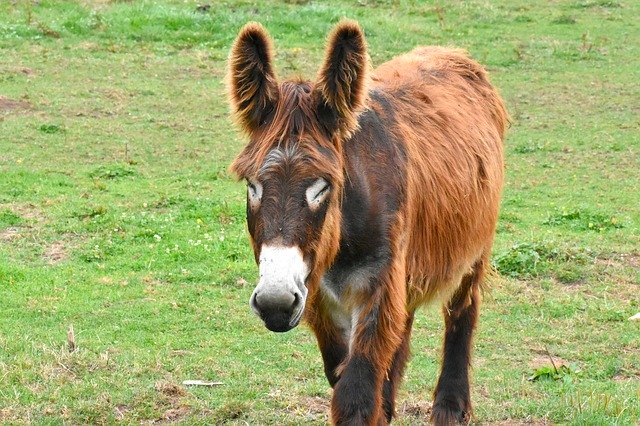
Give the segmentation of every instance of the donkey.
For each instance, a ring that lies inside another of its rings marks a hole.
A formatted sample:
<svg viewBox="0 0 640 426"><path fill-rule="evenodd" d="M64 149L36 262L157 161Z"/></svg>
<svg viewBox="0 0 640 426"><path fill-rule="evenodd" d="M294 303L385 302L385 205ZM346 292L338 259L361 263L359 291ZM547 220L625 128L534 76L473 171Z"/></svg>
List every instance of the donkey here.
<svg viewBox="0 0 640 426"><path fill-rule="evenodd" d="M394 416L396 394L409 355L410 337L415 310L422 305L436 301L442 302L445 327L442 369L435 391L430 422L441 425L470 421L472 410L469 387L469 371L472 336L478 317L482 282L489 260L497 220L503 177L503 143L507 113L498 92L489 82L486 71L462 51L437 47L421 47L387 62L371 72L364 32L355 21L343 21L336 26L328 38L324 62L314 82L303 80L279 82L274 71L272 43L263 26L250 22L241 29L229 55L228 90L233 117L250 140L231 164L230 171L247 182L247 223L260 279L250 299L250 306L270 331L283 332L295 328L303 317L316 335L328 381L333 388L330 417L334 424L365 425L387 424Z"/></svg>

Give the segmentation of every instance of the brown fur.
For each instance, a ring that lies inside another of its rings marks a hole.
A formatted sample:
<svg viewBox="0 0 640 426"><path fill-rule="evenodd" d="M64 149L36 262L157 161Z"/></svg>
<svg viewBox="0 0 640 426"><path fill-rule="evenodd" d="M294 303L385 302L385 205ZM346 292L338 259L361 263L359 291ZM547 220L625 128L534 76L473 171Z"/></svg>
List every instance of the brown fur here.
<svg viewBox="0 0 640 426"><path fill-rule="evenodd" d="M229 58L228 85L229 100L234 110L234 116L245 132L251 133L261 125L268 112L276 103L278 99L278 94L277 78L272 67L272 45L271 40L262 26L257 23L248 23L242 30L233 46Z"/></svg>
<svg viewBox="0 0 640 426"><path fill-rule="evenodd" d="M311 263L305 317L317 336L330 383L335 386L332 408L333 423L384 424L392 415L396 387L408 356L409 340L414 309L435 299L444 303L447 332L443 369L437 392L433 421L441 425L471 412L468 395L457 394L450 383L466 382L472 332L476 322L479 302L479 289L495 232L503 174L502 144L507 117L503 102L481 66L467 57L464 51L437 47L421 47L387 62L371 73L364 35L358 24L350 20L339 24L329 37L324 63L315 82L291 81L278 84L272 68L271 40L261 26L250 22L240 33L229 56L229 99L237 122L251 139L230 167L240 178L258 180L286 176L293 183L322 176L333 185L321 231L307 227L302 252ZM363 275L367 285L348 286L334 302L321 287L321 280L338 259L346 219L343 208L348 187L357 187L367 196L367 217L383 219L384 239L391 254L375 264L377 272ZM385 123L386 139L369 141L384 144L385 152L371 148L364 139L376 136L359 125L367 111ZM332 318L335 309L358 313L353 329L351 348ZM257 260L269 218L252 218L251 236ZM280 163L264 165L270 153L277 148L292 154ZM367 393L363 393L360 383L368 383ZM464 370L459 377L454 369L459 367Z"/></svg>
<svg viewBox="0 0 640 426"><path fill-rule="evenodd" d="M316 102L328 105L337 118L336 140L344 140L358 127L357 118L364 105L366 94L369 69L369 62L364 35L358 24L354 21L345 20L335 28L328 38L324 64L319 72L315 87Z"/></svg>
<svg viewBox="0 0 640 426"><path fill-rule="evenodd" d="M408 183L407 229L413 230L408 236L410 258L408 259L409 305L415 307L438 297L444 299L452 292L451 283L468 270L483 253L490 251L497 220L501 187L503 176L502 140L505 132L506 113L500 97L488 82L486 72L477 64L466 57L462 51L433 47L417 49L382 65L375 71L373 85L393 93L401 90L411 94L405 98L395 97L395 112L400 115L397 131L405 142L409 152Z"/></svg>

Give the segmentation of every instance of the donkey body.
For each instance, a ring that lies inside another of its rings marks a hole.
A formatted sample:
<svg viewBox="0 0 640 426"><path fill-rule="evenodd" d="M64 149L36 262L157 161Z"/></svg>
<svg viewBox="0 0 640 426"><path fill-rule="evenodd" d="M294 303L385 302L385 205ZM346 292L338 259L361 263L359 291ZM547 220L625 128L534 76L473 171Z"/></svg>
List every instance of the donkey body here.
<svg viewBox="0 0 640 426"><path fill-rule="evenodd" d="M423 47L385 63L370 75L364 35L357 24L348 20L338 25L329 38L325 62L315 83L300 80L279 83L272 68L271 41L261 25L250 23L242 29L230 54L229 84L230 100L236 119L251 139L232 165L232 171L248 182L247 207L248 228L261 276L250 304L271 331L288 331L304 317L317 337L327 378L334 389L330 415L335 424L385 424L393 419L395 396L409 353L409 342L415 309L434 300L442 303L446 326L442 370L435 392L431 420L438 425L468 421L471 414L468 373L473 332L479 312L480 287L491 249L497 218L503 175L502 145L507 115L498 93L489 83L484 69L460 51L435 47Z"/></svg>

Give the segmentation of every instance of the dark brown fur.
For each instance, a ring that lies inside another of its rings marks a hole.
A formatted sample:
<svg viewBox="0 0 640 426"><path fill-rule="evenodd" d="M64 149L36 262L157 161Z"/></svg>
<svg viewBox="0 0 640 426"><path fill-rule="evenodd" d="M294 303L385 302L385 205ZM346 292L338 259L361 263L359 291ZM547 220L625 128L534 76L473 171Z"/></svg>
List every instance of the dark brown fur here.
<svg viewBox="0 0 640 426"><path fill-rule="evenodd" d="M235 118L251 140L230 167L240 178L262 180L283 208L277 210L272 203L259 212L248 211L249 230L257 260L264 242L299 246L310 267L305 317L316 335L330 384L334 387L331 419L336 424L384 424L393 418L396 391L409 355L409 341L415 308L433 301L443 302L446 328L442 370L435 394L432 421L438 425L467 421L471 415L468 372L472 341L480 300L480 289L495 230L503 175L502 145L507 117L501 97L489 82L485 70L459 50L423 46L387 62L371 73L363 32L356 22L346 21L338 25L328 39L325 60L315 83L300 80L278 83L272 68L272 45L264 28L252 22L243 28L233 46L229 61L229 96ZM318 217L298 205L303 183L321 176L331 183L331 194ZM266 162L275 148L286 154L278 162ZM351 330L347 334L335 318L349 318Z"/></svg>

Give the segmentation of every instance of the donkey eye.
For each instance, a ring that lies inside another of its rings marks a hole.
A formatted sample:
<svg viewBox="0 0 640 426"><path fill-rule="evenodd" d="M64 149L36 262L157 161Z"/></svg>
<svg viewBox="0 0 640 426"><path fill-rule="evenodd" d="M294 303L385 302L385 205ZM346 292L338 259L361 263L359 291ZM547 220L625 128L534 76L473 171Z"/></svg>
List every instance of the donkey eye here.
<svg viewBox="0 0 640 426"><path fill-rule="evenodd" d="M259 183L254 181L248 180L247 184L249 203L252 208L258 207L261 201L262 195L262 185Z"/></svg>
<svg viewBox="0 0 640 426"><path fill-rule="evenodd" d="M309 207L313 210L319 207L321 203L325 200L330 192L331 187L329 183L323 178L318 178L306 191L306 199Z"/></svg>

